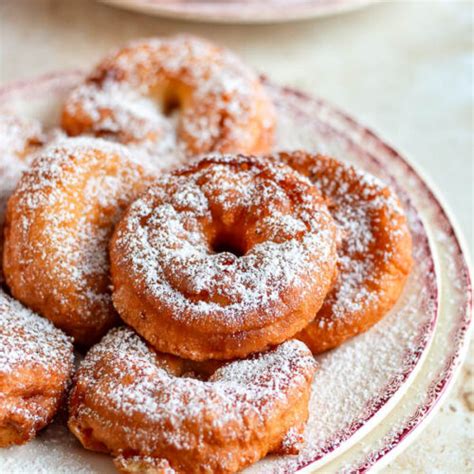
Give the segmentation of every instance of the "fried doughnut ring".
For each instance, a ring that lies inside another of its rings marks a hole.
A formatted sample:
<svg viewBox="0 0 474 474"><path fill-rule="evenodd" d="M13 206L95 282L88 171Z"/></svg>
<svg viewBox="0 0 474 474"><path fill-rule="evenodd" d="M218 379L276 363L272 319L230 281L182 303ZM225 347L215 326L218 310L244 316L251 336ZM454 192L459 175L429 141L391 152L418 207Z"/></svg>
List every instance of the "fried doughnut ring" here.
<svg viewBox="0 0 474 474"><path fill-rule="evenodd" d="M170 38L154 38L134 42L105 58L87 78L86 82L73 91L65 104L62 115L62 125L69 135L90 134L113 139L127 145L141 145L146 148L158 148L167 141L166 116L173 109L179 108L177 135L189 156L214 151L225 153L233 152L252 153L268 152L272 144L275 115L273 106L256 74L248 68L231 52L202 39L184 34Z"/></svg>
<svg viewBox="0 0 474 474"><path fill-rule="evenodd" d="M107 245L114 225L125 208L144 188L150 181L141 167L132 161L122 146L91 138L78 138L65 140L48 149L35 160L30 170L23 175L8 204L5 232L4 270L7 283L15 297L32 309L51 320L80 344L89 345L95 342L118 320L111 299Z"/></svg>
<svg viewBox="0 0 474 474"><path fill-rule="evenodd" d="M121 317L150 343L157 350L193 360L241 358L289 339L313 319L331 286L336 266L336 227L319 192L306 178L279 162L239 156L207 156L197 163L164 176L130 207L116 228L110 244L114 304Z"/></svg>
<svg viewBox="0 0 474 474"><path fill-rule="evenodd" d="M27 309L0 290L0 447L25 443L34 437L36 433L48 424L55 414L65 393L73 368L73 349L71 340L48 321Z"/></svg>
<svg viewBox="0 0 474 474"><path fill-rule="evenodd" d="M302 342L293 339L266 353L244 360L230 362L202 380L190 373L190 362L172 356L156 353L128 327L115 328L97 345L90 350L78 371L70 398L69 428L87 449L111 453L116 459L116 464L122 472L173 472L190 474L206 472L233 473L258 460L270 452L281 449L289 431L302 429L308 417L308 404L312 381L316 366L310 351Z"/></svg>
<svg viewBox="0 0 474 474"><path fill-rule="evenodd" d="M313 322L297 335L316 354L338 346L346 340L368 329L382 318L391 308L400 296L412 266L412 241L404 212L396 195L388 186L373 176L354 167L327 157L300 152L279 154L282 160L293 168L311 179L329 202L330 211L342 231L342 244L338 266L338 276L335 284Z"/></svg>
<svg viewBox="0 0 474 474"><path fill-rule="evenodd" d="M21 118L14 115L4 114L0 114L0 257L3 253L3 228L7 201L14 189L22 173L27 169L30 164L35 152L45 143L45 137L40 123L34 120ZM3 271L0 267L0 283L4 281Z"/></svg>

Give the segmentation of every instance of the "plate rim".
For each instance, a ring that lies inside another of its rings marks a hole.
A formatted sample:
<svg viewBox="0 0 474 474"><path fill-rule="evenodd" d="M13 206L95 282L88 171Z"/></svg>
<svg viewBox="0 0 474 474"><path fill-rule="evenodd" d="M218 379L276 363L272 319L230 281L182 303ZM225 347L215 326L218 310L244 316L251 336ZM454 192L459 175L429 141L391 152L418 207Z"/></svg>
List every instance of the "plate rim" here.
<svg viewBox="0 0 474 474"><path fill-rule="evenodd" d="M154 0L98 0L103 4L127 10L170 19L195 22L209 22L227 24L247 24L252 25L274 23L283 23L308 20L346 13L364 8L376 3L376 0L339 0L332 5L331 2L316 0L303 0L292 6L292 11L285 10L283 15L280 7L259 9L258 6L249 4L242 1L237 1L230 4L218 5L212 2L206 1L184 5L179 2L165 3Z"/></svg>

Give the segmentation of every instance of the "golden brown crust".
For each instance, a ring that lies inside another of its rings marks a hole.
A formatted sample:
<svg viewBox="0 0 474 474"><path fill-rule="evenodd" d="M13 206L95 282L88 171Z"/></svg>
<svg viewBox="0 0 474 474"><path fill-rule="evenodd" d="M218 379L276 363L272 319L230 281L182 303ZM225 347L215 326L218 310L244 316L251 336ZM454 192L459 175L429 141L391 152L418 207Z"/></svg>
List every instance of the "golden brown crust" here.
<svg viewBox="0 0 474 474"><path fill-rule="evenodd" d="M14 193L9 200L5 227L4 270L7 283L15 297L37 312L48 318L74 338L77 343L87 345L94 343L118 320L111 301L107 245L115 223L128 203L140 193L150 181L141 167L132 162L121 147L101 140L83 138L65 140L47 150L36 159L29 171L23 175Z"/></svg>
<svg viewBox="0 0 474 474"><path fill-rule="evenodd" d="M289 341L271 351L246 360L231 362L219 368L211 375L198 380L188 372L190 362L156 353L130 329L124 327L113 330L96 346L90 351L77 373L75 384L71 393L69 427L86 448L102 452L110 452L116 459L116 463L122 472L174 472L186 474L211 472L220 473L233 473L257 461L271 451L290 452L295 433L300 431L308 416L308 402L316 364L309 350L299 341Z"/></svg>
<svg viewBox="0 0 474 474"><path fill-rule="evenodd" d="M123 455L120 455L114 459L114 465L120 473L129 474L176 474L176 472L165 459L157 459L149 457L137 456L124 457Z"/></svg>
<svg viewBox="0 0 474 474"><path fill-rule="evenodd" d="M14 115L0 113L0 256L3 255L3 243L4 239L3 232L7 201L14 189L21 175L28 167L31 163L33 155L43 146L46 140L40 123L34 120L22 118ZM3 270L0 264L0 283L4 282Z"/></svg>
<svg viewBox="0 0 474 474"><path fill-rule="evenodd" d="M208 156L196 164L164 176L130 207L116 228L110 246L114 304L122 318L158 350L195 360L240 358L265 349L289 339L309 322L321 305L331 285L336 263L335 225L318 191L305 179L281 163L241 156Z"/></svg>
<svg viewBox="0 0 474 474"><path fill-rule="evenodd" d="M0 447L24 443L34 437L38 431L48 424L57 411L66 390L73 368L73 353L71 341L48 321L26 309L19 303L0 291Z"/></svg>
<svg viewBox="0 0 474 474"><path fill-rule="evenodd" d="M335 284L313 322L296 336L306 343L315 354L336 347L348 339L368 329L382 318L398 300L412 267L412 241L406 218L397 197L389 187L374 177L355 168L328 157L300 152L279 154L282 160L298 171L311 179L328 200L331 213L342 230L342 244L339 254L338 275Z"/></svg>
<svg viewBox="0 0 474 474"><path fill-rule="evenodd" d="M140 144L149 147L167 140L166 120L165 116L170 108L179 107L178 135L189 156L214 151L252 153L268 152L273 142L274 109L257 75L243 65L234 54L205 40L187 35L167 38L153 38L134 42L113 53L102 61L90 75L84 84L77 88L68 99L63 110L62 125L70 135L89 134L104 137L112 137L122 143L133 145Z"/></svg>

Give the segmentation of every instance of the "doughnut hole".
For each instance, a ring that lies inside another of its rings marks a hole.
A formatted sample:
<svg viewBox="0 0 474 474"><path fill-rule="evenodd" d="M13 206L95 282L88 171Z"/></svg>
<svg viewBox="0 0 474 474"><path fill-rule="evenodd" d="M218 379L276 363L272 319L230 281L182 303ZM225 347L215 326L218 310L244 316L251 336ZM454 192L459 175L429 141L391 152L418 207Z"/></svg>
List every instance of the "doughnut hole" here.
<svg viewBox="0 0 474 474"><path fill-rule="evenodd" d="M247 251L247 247L243 239L244 235L239 234L236 232L220 232L215 236L213 240L210 244L211 248L214 253L228 253L233 255L236 257L241 257L245 255Z"/></svg>

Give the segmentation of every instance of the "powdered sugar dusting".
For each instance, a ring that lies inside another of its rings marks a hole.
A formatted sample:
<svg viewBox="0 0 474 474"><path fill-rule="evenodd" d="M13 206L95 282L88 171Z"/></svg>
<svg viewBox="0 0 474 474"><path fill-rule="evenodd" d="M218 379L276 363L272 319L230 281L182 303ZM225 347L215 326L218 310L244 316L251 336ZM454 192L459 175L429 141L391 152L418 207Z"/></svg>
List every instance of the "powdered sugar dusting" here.
<svg viewBox="0 0 474 474"><path fill-rule="evenodd" d="M413 256L415 264L401 297L389 314L369 331L354 338L335 350L316 357L320 367L315 378L309 409L310 415L305 433L306 445L298 456L270 457L244 471L246 473L281 473L293 472L313 461L320 460L340 449L373 421L380 420L380 410L392 404L393 399L419 362L421 353L428 345L436 315L436 278L433 266L433 259L428 243L426 232L415 209L406 196L401 194L408 223L413 239ZM277 135L281 149L304 149L310 152L342 157L389 180L383 164L373 159L345 136L330 128L327 109L307 100L307 98L287 97L278 89L273 90L280 111ZM399 181L395 183L398 190L403 189L401 183L406 176L402 174ZM416 197L416 188L409 188ZM356 141L364 146L365 141Z"/></svg>
<svg viewBox="0 0 474 474"><path fill-rule="evenodd" d="M251 151L258 149L260 140L266 145L273 128L274 112L257 76L232 53L196 37L182 35L169 38L158 38L136 41L113 53L100 64L85 83L74 90L65 105L63 123L71 134L88 133L122 142L132 147L134 153L159 168L169 168L173 162L183 160L185 156L212 151ZM169 116L167 108L175 106L179 109L179 113Z"/></svg>
<svg viewBox="0 0 474 474"><path fill-rule="evenodd" d="M35 435L36 430L46 424L53 415L51 411L67 387L73 364L73 350L71 340L48 321L33 313L0 290L0 419L3 430L9 423L21 425L24 437L31 437ZM46 400L42 401L43 396Z"/></svg>
<svg viewBox="0 0 474 474"><path fill-rule="evenodd" d="M160 451L172 450L191 451L198 446L205 448L206 441L219 437L220 432L224 432L228 443L234 443L246 436L249 429L262 430L268 420L278 416L275 410L283 412L287 409L286 405L296 393L302 393L311 381L315 368L315 362L306 346L297 340L284 343L273 350L245 360L228 363L214 372L207 381L181 376L183 361L159 355L152 350L130 329L123 327L111 331L103 340L88 353L78 372L76 386L71 396L72 422L87 429L89 419L96 420L103 426L123 436L129 444L130 451L137 450L144 454ZM134 429L128 434L128 428L138 420L146 420L142 429Z"/></svg>
<svg viewBox="0 0 474 474"><path fill-rule="evenodd" d="M331 213L340 228L342 244L339 253L338 269L339 273L334 287L326 299L321 311L316 319L319 326L331 325L338 319L354 320L352 315L361 314L384 298L384 292L389 284L388 276L394 271L393 266L399 266L401 272L408 273L410 265L403 260L410 260L410 256L402 254L402 243L406 242L408 233L404 212L394 192L381 180L362 170L327 157L295 152L281 155L289 164L309 177L328 200Z"/></svg>
<svg viewBox="0 0 474 474"><path fill-rule="evenodd" d="M15 238L23 242L20 252L16 253L15 265L36 269L40 273L47 272L37 284L37 297L67 308L68 303L77 308L78 318L96 322L99 327L114 315L108 281L109 262L107 248L109 239L115 223L128 203L145 187L149 180L141 167L135 163L122 146L94 138L78 138L60 141L45 150L34 162L31 168L21 179L14 196L14 216Z"/></svg>
<svg viewBox="0 0 474 474"><path fill-rule="evenodd" d="M40 123L32 119L28 120L12 115L0 114L0 231L0 255L3 248L3 226L7 201L12 192L21 175L28 167L32 160L35 151L45 142L46 138L44 134ZM0 280L3 280L3 274L0 270Z"/></svg>
<svg viewBox="0 0 474 474"><path fill-rule="evenodd" d="M45 138L43 133L41 124L35 120L22 118L12 115L0 114L0 147L1 167L0 169L2 176L7 176L9 171L8 166L18 164L21 173L21 163L27 165L30 159L30 152L43 143Z"/></svg>
<svg viewBox="0 0 474 474"><path fill-rule="evenodd" d="M344 318L348 312L360 311L377 297L378 277L377 264L376 260L380 259L385 262L393 261L394 257L393 253L395 246L392 242L386 244L384 248L379 248L374 252L373 248L376 237L372 232L384 224L377 215L384 213L387 220L393 224L405 221L404 213L400 206L398 200L392 192L387 192L387 186L375 177L354 168L350 168L349 173L360 186L360 195L346 190L342 180L336 175L331 183L319 179L315 184L333 203L333 216L343 231L343 244L339 261L339 267L340 275L335 287L326 304L331 306L332 314L337 318ZM390 238L397 240L402 234L401 230L390 232Z"/></svg>
<svg viewBox="0 0 474 474"><path fill-rule="evenodd" d="M114 459L114 464L120 472L146 472L154 468L158 474L177 474L175 470L171 467L166 459L159 459L148 456L140 456L136 455L127 457L120 455Z"/></svg>
<svg viewBox="0 0 474 474"><path fill-rule="evenodd" d="M321 364L314 382L306 437L308 446L297 456L270 456L249 469L250 473L293 472L300 466L339 448L342 442L355 438L372 414L380 421L379 409L406 385L406 377L419 362L418 358L426 349L431 330L427 325L434 318L436 296L432 257L426 242L426 235L415 212L409 212L408 217L413 237L415 265L401 300L386 318L365 334L353 339L343 346L317 359ZM392 172L397 172L396 190L406 189L431 227L437 226L432 197L427 196L425 189L414 175L408 175L402 161L377 148L372 149L366 135L359 131L359 125L343 123L337 113L323 102L301 97L270 85L269 90L278 107L277 148L282 149L304 149L346 159L388 180L387 162ZM112 474L116 472L109 456L84 450L60 421L47 428L41 437L25 446L5 449L0 452L0 469L13 474L23 474L26 465L32 471L43 474L53 471L61 474L88 473ZM51 82L41 82L33 85L24 101L15 100L14 106L29 110L32 105L45 102L52 103L62 101L62 89L56 89L56 80ZM444 245L454 252L450 227L446 223L446 229L440 230ZM446 330L441 342L449 345L454 321L451 316L446 316ZM460 281L454 256L449 261L453 264L448 277L450 282ZM77 76L66 76L72 86L76 86ZM381 158L384 164L375 161L370 153ZM404 207L413 209L413 205L404 199ZM377 139L372 138L377 147L384 145ZM447 359L443 356L437 363L442 366ZM460 297L452 295L454 306Z"/></svg>
<svg viewBox="0 0 474 474"><path fill-rule="evenodd" d="M251 311L259 318L259 325L279 317L287 307L281 300L282 293L290 287L297 289L303 299L311 291L324 291L332 277L335 260L334 224L323 202L304 177L299 177L286 166L261 160L241 157L208 157L193 167L164 176L141 198L133 204L118 229L112 253L125 268L130 268L130 281L144 281L148 291L168 308L172 308L172 318L184 318L190 323L203 319L232 327L243 324ZM229 238L238 236L243 255L239 257L229 251L215 252L208 232L213 225ZM307 274L314 274L320 284L316 286Z"/></svg>
<svg viewBox="0 0 474 474"><path fill-rule="evenodd" d="M166 116L160 112L153 100L134 90L129 86L120 84L107 80L100 89L97 85L82 85L75 90L66 106L72 109L76 101L80 103L82 113L86 114L92 122L92 129L85 134L95 135L110 141L126 143L131 155L144 166L152 168L156 170L167 169L174 166L185 159L185 153L177 138L177 115ZM114 110L114 115L102 114L102 110ZM124 130L127 130L127 137L124 137ZM71 115L75 111L70 110Z"/></svg>
<svg viewBox="0 0 474 474"><path fill-rule="evenodd" d="M35 314L15 300L0 291L0 378L14 374L19 368L23 369L27 366L35 367L40 366L46 373L59 370L68 372L72 363L73 357L71 340L47 320Z"/></svg>

